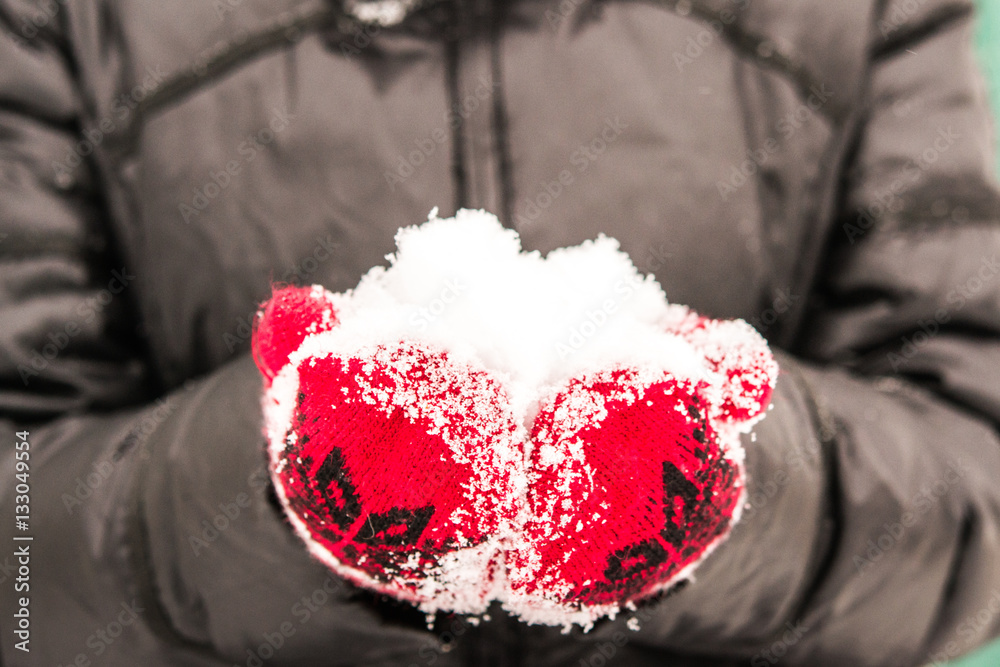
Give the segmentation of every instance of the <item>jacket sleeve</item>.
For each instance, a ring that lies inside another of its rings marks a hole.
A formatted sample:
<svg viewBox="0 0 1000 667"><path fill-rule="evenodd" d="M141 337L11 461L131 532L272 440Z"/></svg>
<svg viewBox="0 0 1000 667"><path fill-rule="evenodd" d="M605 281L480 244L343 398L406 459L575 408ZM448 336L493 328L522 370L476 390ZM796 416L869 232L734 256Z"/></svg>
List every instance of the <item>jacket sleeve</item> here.
<svg viewBox="0 0 1000 667"><path fill-rule="evenodd" d="M0 429L0 543L0 663L5 665L68 664L144 665L331 664L335 654L346 664L377 664L398 652L411 654L433 641L428 633L387 626L382 615L356 602L351 591L306 554L269 498L259 403L261 380L249 355L167 394L158 392L136 332L131 277L144 269L118 263L88 142L86 97L75 75L70 48L61 34L63 2L0 2ZM23 597L31 620L26 634L16 635ZM15 458L29 463L22 482L15 479ZM24 558L10 547L28 549ZM27 518L15 525L15 513Z"/></svg>
<svg viewBox="0 0 1000 667"><path fill-rule="evenodd" d="M780 354L781 373L770 413L747 444L748 498L745 515L729 539L697 570L694 582L656 606L637 612L642 626L634 642L692 653L720 652L759 665L895 665L942 664L1000 635L1000 261L1000 199L992 172L990 120L971 47L971 6L965 2L888 2L874 25L869 104L843 190L842 215L828 242L827 260L810 297L812 307L791 354Z"/></svg>

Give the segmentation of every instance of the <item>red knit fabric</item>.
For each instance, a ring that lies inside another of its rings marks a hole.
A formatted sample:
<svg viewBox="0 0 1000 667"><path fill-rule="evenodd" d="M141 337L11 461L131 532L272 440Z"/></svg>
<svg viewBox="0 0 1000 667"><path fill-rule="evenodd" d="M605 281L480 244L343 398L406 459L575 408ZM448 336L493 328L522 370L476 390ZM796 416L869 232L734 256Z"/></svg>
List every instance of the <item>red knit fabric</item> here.
<svg viewBox="0 0 1000 667"><path fill-rule="evenodd" d="M346 354L312 352L293 367L287 361L310 334L337 333L332 299L320 288L286 288L266 304L254 333L253 351L266 381L265 412L281 415L276 429L269 421L273 477L287 512L313 552L345 579L431 609L484 610L494 596L505 600L509 608L531 622L564 624L559 615L587 624L596 617L585 609L606 613L665 589L684 576L727 534L738 512L744 484L742 466L727 448L737 447L735 426L761 415L769 400L778 369L764 342L746 323L714 321L678 306L667 330L689 341L710 372L703 380L684 379L665 369L614 366L569 379L539 400L532 424L517 424L501 376L472 363L453 361L448 352L414 343L365 345Z"/></svg>
<svg viewBox="0 0 1000 667"><path fill-rule="evenodd" d="M255 321L252 339L252 351L257 365L264 376L267 385L287 362L290 354L296 350L307 335L332 328L336 323L336 316L324 290L311 287L290 286L275 290L271 299L264 304Z"/></svg>
<svg viewBox="0 0 1000 667"><path fill-rule="evenodd" d="M525 529L531 546L511 554L513 588L528 596L537 596L570 606L604 605L637 600L656 592L699 557L728 529L741 494L742 474L737 466L725 458L697 386L664 373L651 374L623 367L573 379L543 407L534 422L529 501L532 517Z"/></svg>
<svg viewBox="0 0 1000 667"><path fill-rule="evenodd" d="M305 522L313 539L339 561L371 577L352 577L357 583L421 603L420 583L446 553L481 544L498 530L500 520L513 521L514 511L506 469L495 469L486 489L469 450L487 454L497 440L516 431L514 423L504 411L507 400L498 384L484 371L451 363L447 355L410 345L395 349L379 348L372 356L347 358L325 357L303 361L299 367L299 390L293 426L276 472L289 508ZM416 404L438 403L441 425L420 412ZM483 594L488 589L490 572L483 572ZM461 440L464 450L458 453L450 441ZM482 465L493 463L483 456Z"/></svg>
<svg viewBox="0 0 1000 667"><path fill-rule="evenodd" d="M761 343L759 335L743 320L716 320L701 316L685 307L686 315L667 329L681 336L693 344L703 356L709 367L724 376L719 417L730 422L747 421L761 414L769 404L777 370L777 366L767 346Z"/></svg>

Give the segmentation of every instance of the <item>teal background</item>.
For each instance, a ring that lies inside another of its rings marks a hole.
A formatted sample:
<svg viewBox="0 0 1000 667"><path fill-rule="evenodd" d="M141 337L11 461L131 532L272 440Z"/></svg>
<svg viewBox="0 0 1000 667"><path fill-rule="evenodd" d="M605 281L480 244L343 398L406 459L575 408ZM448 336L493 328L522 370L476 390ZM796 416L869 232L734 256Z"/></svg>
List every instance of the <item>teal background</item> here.
<svg viewBox="0 0 1000 667"><path fill-rule="evenodd" d="M995 146L997 137L1000 133L1000 0L977 0L978 16L976 39L981 65L988 82L995 121L994 126ZM950 663L951 667L1000 667L1000 642L997 642L954 663ZM998 175L1000 175L1000 149L996 161ZM996 566L1000 568L1000 554Z"/></svg>
<svg viewBox="0 0 1000 667"><path fill-rule="evenodd" d="M990 97L994 111L995 123L995 137L1000 138L1000 0L977 0L978 15L976 41L980 57L980 62L990 88ZM1000 174L1000 150L997 150L997 169ZM1000 659L991 666L1000 667ZM995 143L999 148L1000 143Z"/></svg>

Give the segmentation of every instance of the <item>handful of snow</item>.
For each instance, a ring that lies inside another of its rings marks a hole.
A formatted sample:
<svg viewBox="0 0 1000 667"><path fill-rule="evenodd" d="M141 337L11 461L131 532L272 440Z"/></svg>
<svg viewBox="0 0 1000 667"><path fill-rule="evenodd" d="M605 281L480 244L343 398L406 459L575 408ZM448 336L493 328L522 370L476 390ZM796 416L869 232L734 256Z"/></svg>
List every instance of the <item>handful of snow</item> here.
<svg viewBox="0 0 1000 667"><path fill-rule="evenodd" d="M652 276L641 276L615 240L605 237L548 253L522 252L518 235L486 212L462 210L454 217L399 230L388 267L371 268L354 290L334 295L320 287L279 289L259 314L254 335L254 355L265 378L264 410L273 481L292 524L315 556L353 583L411 602L424 610L482 614L494 599L529 623L590 627L596 619L665 590L687 576L724 539L739 516L744 492L743 454L738 437L764 415L778 370L764 340L745 321L711 321L668 301Z"/></svg>

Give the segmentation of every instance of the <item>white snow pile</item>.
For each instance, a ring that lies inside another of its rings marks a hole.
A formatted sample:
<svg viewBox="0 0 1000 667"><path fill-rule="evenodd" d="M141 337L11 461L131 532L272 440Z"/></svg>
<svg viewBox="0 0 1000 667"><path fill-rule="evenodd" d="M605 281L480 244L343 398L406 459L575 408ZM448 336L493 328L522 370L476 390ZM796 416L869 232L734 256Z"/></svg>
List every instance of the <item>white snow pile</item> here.
<svg viewBox="0 0 1000 667"><path fill-rule="evenodd" d="M517 441L531 448L530 429L539 402L568 379L620 365L667 370L679 378L710 379L703 355L684 339L664 329L687 316L687 308L670 304L654 277L641 275L615 239L603 236L576 246L553 250L543 257L538 251L523 252L517 232L503 227L495 216L484 211L460 210L454 218L439 219L435 208L426 223L401 229L396 234L397 252L387 256L388 266L369 269L355 289L329 296L337 313L337 327L307 337L275 382L274 392L285 396L269 420L274 442L282 440L298 386L293 369L300 360L340 351L393 347L408 341L447 351L452 361L485 368L502 381L519 434L502 454L518 493L524 494L531 476L515 459L527 460ZM479 552L466 564L479 572L450 572L447 580L475 580L487 559ZM516 527L507 526L503 538L510 548L525 548ZM726 445L733 461L743 460L737 438ZM495 582L494 594L503 598L504 582ZM548 623L561 626L567 620L554 614Z"/></svg>
<svg viewBox="0 0 1000 667"><path fill-rule="evenodd" d="M615 239L603 235L577 246L557 249L543 257L538 251L522 252L518 233L503 227L495 216L484 211L460 209L454 218L436 218L436 208L426 223L400 229L396 234L397 252L387 256L389 267L372 267L354 290L332 295L340 324L326 336L335 336L341 349L350 337L360 346L401 341L420 342L449 350L453 358L478 363L505 378L515 414L530 421L531 410L542 389L557 385L561 380L616 363L665 368L679 376L701 378L705 372L701 357L688 342L664 331L665 323L675 319L677 306L670 306L655 278L641 275Z"/></svg>

